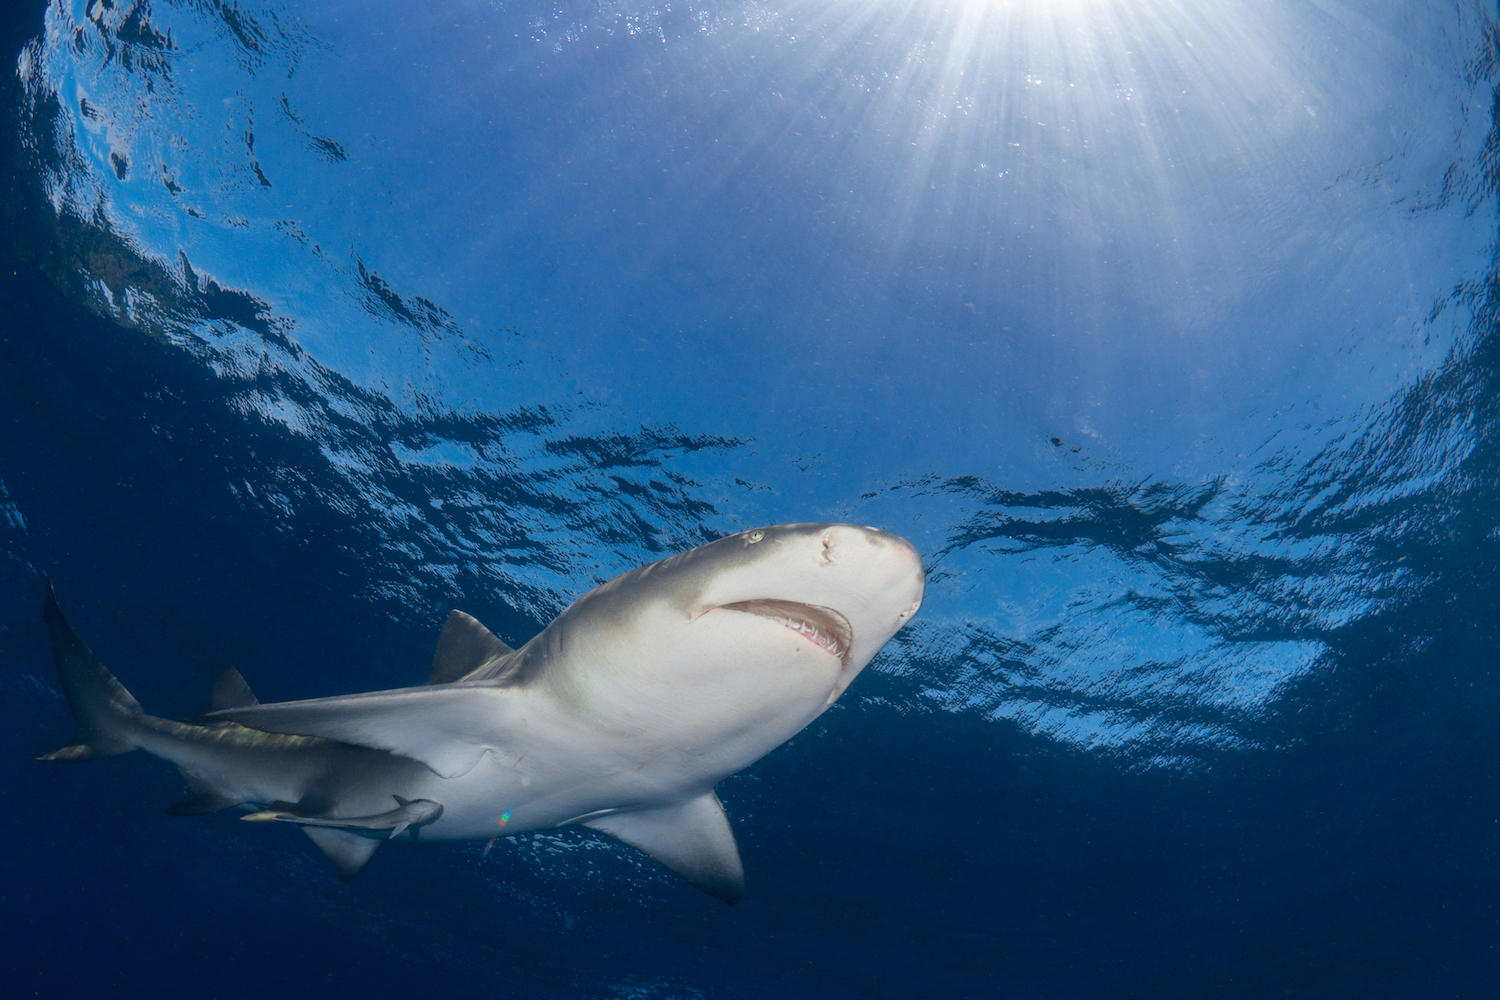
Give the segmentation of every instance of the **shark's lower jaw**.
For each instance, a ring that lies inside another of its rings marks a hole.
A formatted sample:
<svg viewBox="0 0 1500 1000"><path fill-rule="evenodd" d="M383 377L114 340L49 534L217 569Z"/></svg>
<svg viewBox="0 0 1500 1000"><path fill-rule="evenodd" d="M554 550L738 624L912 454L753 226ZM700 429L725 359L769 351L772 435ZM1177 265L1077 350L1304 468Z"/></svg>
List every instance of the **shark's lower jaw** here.
<svg viewBox="0 0 1500 1000"><path fill-rule="evenodd" d="M799 634L828 653L847 663L847 656L853 644L852 628L844 616L830 608L788 601L767 599L739 602L723 605L723 609L753 614L775 621Z"/></svg>

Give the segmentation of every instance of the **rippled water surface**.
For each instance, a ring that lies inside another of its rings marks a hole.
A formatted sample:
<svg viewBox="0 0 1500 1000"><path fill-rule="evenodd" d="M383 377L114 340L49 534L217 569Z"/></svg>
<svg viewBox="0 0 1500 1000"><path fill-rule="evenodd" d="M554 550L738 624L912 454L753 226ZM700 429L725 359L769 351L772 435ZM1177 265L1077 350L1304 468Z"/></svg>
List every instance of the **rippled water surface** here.
<svg viewBox="0 0 1500 1000"><path fill-rule="evenodd" d="M1500 535L1500 283L1495 261L1500 26L1492 3L909 0L379 4L93 0L18 4L5 23L5 248L0 331L0 607L10 966L25 995L262 995L266 989L553 997L920 996L1486 996L1500 974L1500 746L1496 567ZM267 701L416 684L448 609L461 606L519 645L584 591L632 567L756 524L815 520L871 523L911 538L928 566L927 603L828 715L721 789L746 858L748 897L731 912L626 847L580 831L386 851L345 886L294 832L160 814L181 792L173 771L139 753L71 769L33 763L72 733L38 618L48 576L81 632L151 712L196 710L218 662L232 660Z"/></svg>

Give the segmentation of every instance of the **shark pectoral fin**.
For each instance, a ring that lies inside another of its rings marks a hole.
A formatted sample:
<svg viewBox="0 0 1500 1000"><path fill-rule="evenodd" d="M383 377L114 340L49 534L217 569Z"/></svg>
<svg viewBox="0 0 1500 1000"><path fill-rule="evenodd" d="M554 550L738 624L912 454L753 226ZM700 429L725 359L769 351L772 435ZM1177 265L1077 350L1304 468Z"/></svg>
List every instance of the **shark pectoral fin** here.
<svg viewBox="0 0 1500 1000"><path fill-rule="evenodd" d="M654 809L612 813L583 821L582 825L606 833L654 858L697 888L734 906L742 895L744 885L743 868L732 829L717 795L711 790L706 794L677 805Z"/></svg>
<svg viewBox="0 0 1500 1000"><path fill-rule="evenodd" d="M458 681L482 667L492 666L498 660L512 653L513 649L500 640L475 618L455 608L451 613L444 627L435 651L426 685L444 684Z"/></svg>
<svg viewBox="0 0 1500 1000"><path fill-rule="evenodd" d="M339 829L317 826L301 826L302 830L322 851L335 866L344 882L351 880L360 873L380 845L381 841Z"/></svg>
<svg viewBox="0 0 1500 1000"><path fill-rule="evenodd" d="M504 689L474 685L443 685L231 709L212 713L211 718L231 720L251 728L274 733L321 737L401 755L424 763L442 778L464 776L501 738L501 728L510 706L510 693Z"/></svg>

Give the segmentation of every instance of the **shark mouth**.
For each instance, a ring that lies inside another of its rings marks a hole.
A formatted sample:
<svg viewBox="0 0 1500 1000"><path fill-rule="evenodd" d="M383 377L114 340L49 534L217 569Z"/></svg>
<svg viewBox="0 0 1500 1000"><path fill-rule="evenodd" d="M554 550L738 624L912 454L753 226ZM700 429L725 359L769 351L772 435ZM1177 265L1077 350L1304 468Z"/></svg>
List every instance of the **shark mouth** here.
<svg viewBox="0 0 1500 1000"><path fill-rule="evenodd" d="M852 627L844 616L830 608L788 601L767 599L739 602L721 606L726 610L745 612L769 619L797 632L805 638L846 663L853 641Z"/></svg>

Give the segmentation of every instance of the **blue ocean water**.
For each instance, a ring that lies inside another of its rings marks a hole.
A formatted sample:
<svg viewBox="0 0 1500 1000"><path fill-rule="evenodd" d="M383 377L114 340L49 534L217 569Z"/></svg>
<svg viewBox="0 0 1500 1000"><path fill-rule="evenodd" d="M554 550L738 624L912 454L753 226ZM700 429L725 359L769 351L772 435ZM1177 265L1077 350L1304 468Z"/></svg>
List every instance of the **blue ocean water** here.
<svg viewBox="0 0 1500 1000"><path fill-rule="evenodd" d="M960 996L1488 997L1500 975L1500 750L1496 557L1500 541L1500 276L1495 257L1500 151L1500 20L1492 3L1142 0L802 0L700 4L472 0L426 4L91 0L15 3L4 22L5 267L0 268L0 661L5 692L5 950L16 995L502 994L521 997ZM268 702L419 683L447 611L460 606L518 645L581 593L634 566L756 524L815 520L868 522L912 539L929 569L925 607L827 716L721 788L747 864L747 897L731 911L628 848L587 832L388 848L347 885L297 832L161 812L182 794L174 769L138 753L72 767L34 762L73 734L39 621L46 577L85 639L152 713L181 717L201 707L217 664L232 661Z"/></svg>

